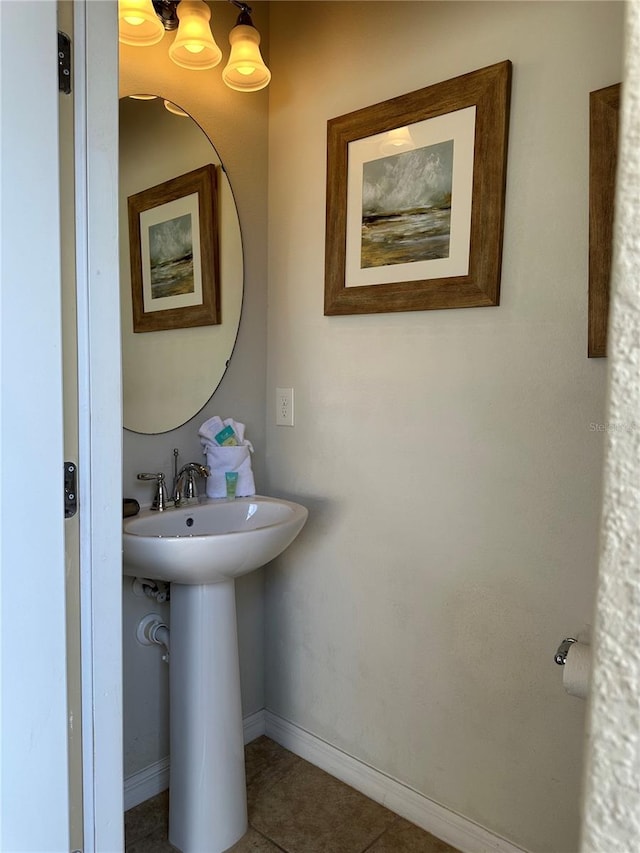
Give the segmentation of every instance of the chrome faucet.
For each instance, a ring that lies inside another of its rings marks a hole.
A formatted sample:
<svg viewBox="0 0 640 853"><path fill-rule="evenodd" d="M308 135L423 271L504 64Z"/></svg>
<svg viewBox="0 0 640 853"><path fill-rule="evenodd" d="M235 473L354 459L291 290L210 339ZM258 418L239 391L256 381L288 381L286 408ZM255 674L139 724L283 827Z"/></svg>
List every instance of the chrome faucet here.
<svg viewBox="0 0 640 853"><path fill-rule="evenodd" d="M175 506L179 506L183 504L194 500L198 498L196 479L197 475L205 478L210 475L210 469L206 466L191 462L183 466L178 473L175 479L173 493L173 498Z"/></svg>
<svg viewBox="0 0 640 853"><path fill-rule="evenodd" d="M160 472L156 474L152 473L140 473L136 476L138 480L152 481L156 481L156 489L153 501L150 508L151 510L160 511L164 511L167 507L168 502L165 481L165 474Z"/></svg>

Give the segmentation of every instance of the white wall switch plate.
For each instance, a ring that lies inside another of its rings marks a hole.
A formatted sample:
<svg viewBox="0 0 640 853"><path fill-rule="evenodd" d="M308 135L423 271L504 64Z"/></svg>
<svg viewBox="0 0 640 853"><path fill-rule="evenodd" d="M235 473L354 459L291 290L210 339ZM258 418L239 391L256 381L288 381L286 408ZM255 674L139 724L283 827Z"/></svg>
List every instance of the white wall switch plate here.
<svg viewBox="0 0 640 853"><path fill-rule="evenodd" d="M294 426L294 392L293 388L276 388L276 425L287 426Z"/></svg>

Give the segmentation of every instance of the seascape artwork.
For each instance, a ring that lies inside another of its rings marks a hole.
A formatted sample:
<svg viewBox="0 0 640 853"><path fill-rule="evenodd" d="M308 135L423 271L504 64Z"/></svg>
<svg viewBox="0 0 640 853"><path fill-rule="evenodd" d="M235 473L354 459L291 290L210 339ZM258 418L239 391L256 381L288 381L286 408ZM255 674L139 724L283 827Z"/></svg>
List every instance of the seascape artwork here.
<svg viewBox="0 0 640 853"><path fill-rule="evenodd" d="M148 227L149 243L151 299L159 299L193 293L195 289L194 282L194 270L192 228L192 218L190 213L155 224Z"/></svg>
<svg viewBox="0 0 640 853"><path fill-rule="evenodd" d="M361 269L448 258L450 250L451 224L451 202L453 171L453 138L446 141L363 163L361 249Z"/></svg>

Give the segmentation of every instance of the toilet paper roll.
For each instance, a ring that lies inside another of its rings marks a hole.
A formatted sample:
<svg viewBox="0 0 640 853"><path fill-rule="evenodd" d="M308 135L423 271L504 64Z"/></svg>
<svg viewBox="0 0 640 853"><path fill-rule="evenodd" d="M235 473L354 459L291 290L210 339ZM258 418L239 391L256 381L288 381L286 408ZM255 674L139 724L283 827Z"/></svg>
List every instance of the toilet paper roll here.
<svg viewBox="0 0 640 853"><path fill-rule="evenodd" d="M563 669L563 687L567 693L582 699L586 699L589 693L591 676L591 646L576 641L570 646Z"/></svg>

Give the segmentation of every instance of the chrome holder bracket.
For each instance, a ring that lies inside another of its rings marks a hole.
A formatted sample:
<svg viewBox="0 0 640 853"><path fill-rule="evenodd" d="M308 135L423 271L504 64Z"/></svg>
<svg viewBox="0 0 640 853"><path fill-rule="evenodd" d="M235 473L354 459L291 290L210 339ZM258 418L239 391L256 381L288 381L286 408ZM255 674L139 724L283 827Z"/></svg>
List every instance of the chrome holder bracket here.
<svg viewBox="0 0 640 853"><path fill-rule="evenodd" d="M554 658L555 663L562 666L566 664L566 659L569 651L572 644L576 642L576 638L568 637L563 640L556 651Z"/></svg>

